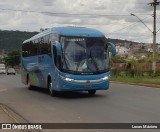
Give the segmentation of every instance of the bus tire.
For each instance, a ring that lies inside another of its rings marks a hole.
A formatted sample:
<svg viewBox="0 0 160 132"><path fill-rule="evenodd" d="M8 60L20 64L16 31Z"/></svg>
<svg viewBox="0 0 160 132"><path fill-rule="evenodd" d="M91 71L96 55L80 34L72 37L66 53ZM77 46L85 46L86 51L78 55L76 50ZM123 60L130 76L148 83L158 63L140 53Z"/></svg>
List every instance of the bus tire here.
<svg viewBox="0 0 160 132"><path fill-rule="evenodd" d="M96 91L97 90L88 90L88 93L91 95L95 95Z"/></svg>
<svg viewBox="0 0 160 132"><path fill-rule="evenodd" d="M27 85L29 90L33 90L33 86L31 85L29 75L27 75Z"/></svg>
<svg viewBox="0 0 160 132"><path fill-rule="evenodd" d="M57 91L53 90L52 87L52 81L50 77L48 79L48 89L49 93L52 97L56 97L57 95Z"/></svg>

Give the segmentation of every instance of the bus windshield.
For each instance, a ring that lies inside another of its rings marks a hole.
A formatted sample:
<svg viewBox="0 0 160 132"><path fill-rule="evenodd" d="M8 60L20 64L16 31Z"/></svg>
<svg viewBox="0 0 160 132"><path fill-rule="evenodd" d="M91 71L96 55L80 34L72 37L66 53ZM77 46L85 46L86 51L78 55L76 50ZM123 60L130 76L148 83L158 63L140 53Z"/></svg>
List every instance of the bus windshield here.
<svg viewBox="0 0 160 132"><path fill-rule="evenodd" d="M105 72L108 70L109 66L108 51L106 50L108 50L105 46L105 38L94 38L88 37L84 38L80 37L61 37L62 51L63 51L62 58L62 69L68 71L68 72L84 74L91 74Z"/></svg>

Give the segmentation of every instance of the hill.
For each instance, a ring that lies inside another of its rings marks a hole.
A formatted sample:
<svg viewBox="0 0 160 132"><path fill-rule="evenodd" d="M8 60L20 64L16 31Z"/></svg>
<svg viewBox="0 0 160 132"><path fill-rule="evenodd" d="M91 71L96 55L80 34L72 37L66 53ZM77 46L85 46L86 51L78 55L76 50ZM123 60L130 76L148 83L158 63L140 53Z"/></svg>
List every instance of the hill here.
<svg viewBox="0 0 160 132"><path fill-rule="evenodd" d="M29 32L23 31L25 32L21 31L11 31L3 30L5 31L0 30L0 51L4 51L3 50L7 51L15 49L20 49L21 47L22 42L27 39L37 34L39 32ZM116 44L120 43L125 46L128 47L134 43L137 43L135 42L125 40L115 39L108 38L107 40Z"/></svg>
<svg viewBox="0 0 160 132"><path fill-rule="evenodd" d="M33 36L39 32L30 32L14 31L6 31L6 30L4 31L0 30L0 50L8 50L6 51L14 49L20 49L22 42L27 39Z"/></svg>

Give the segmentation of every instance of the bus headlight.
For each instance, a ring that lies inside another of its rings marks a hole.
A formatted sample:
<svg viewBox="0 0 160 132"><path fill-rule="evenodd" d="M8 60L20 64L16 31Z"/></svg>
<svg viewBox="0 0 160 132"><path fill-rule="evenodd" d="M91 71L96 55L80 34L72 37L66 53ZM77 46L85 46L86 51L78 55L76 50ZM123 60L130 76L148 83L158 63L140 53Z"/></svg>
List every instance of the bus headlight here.
<svg viewBox="0 0 160 132"><path fill-rule="evenodd" d="M61 76L59 77L66 81L69 81L70 82L74 80L75 79L73 79L66 77Z"/></svg>
<svg viewBox="0 0 160 132"><path fill-rule="evenodd" d="M68 78L64 78L65 81L73 81L75 79Z"/></svg>
<svg viewBox="0 0 160 132"><path fill-rule="evenodd" d="M106 76L101 79L103 80L108 80L109 78L110 77Z"/></svg>

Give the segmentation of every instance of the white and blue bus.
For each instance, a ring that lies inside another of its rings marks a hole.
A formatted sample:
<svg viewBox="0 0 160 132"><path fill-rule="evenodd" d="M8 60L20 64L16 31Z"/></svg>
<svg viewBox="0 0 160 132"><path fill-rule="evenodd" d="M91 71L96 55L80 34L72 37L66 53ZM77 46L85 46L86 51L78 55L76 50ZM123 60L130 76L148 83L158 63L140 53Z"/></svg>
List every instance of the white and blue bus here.
<svg viewBox="0 0 160 132"><path fill-rule="evenodd" d="M51 96L55 96L58 91L88 91L91 95L95 94L96 90L107 90L109 87L110 72L109 61L109 49L111 49L113 56L115 53L115 45L109 42L107 42L104 34L94 29L79 27L56 27L44 31L23 42L22 46L21 67L21 74L22 82L30 87L28 88L33 88L34 86L48 89Z"/></svg>

